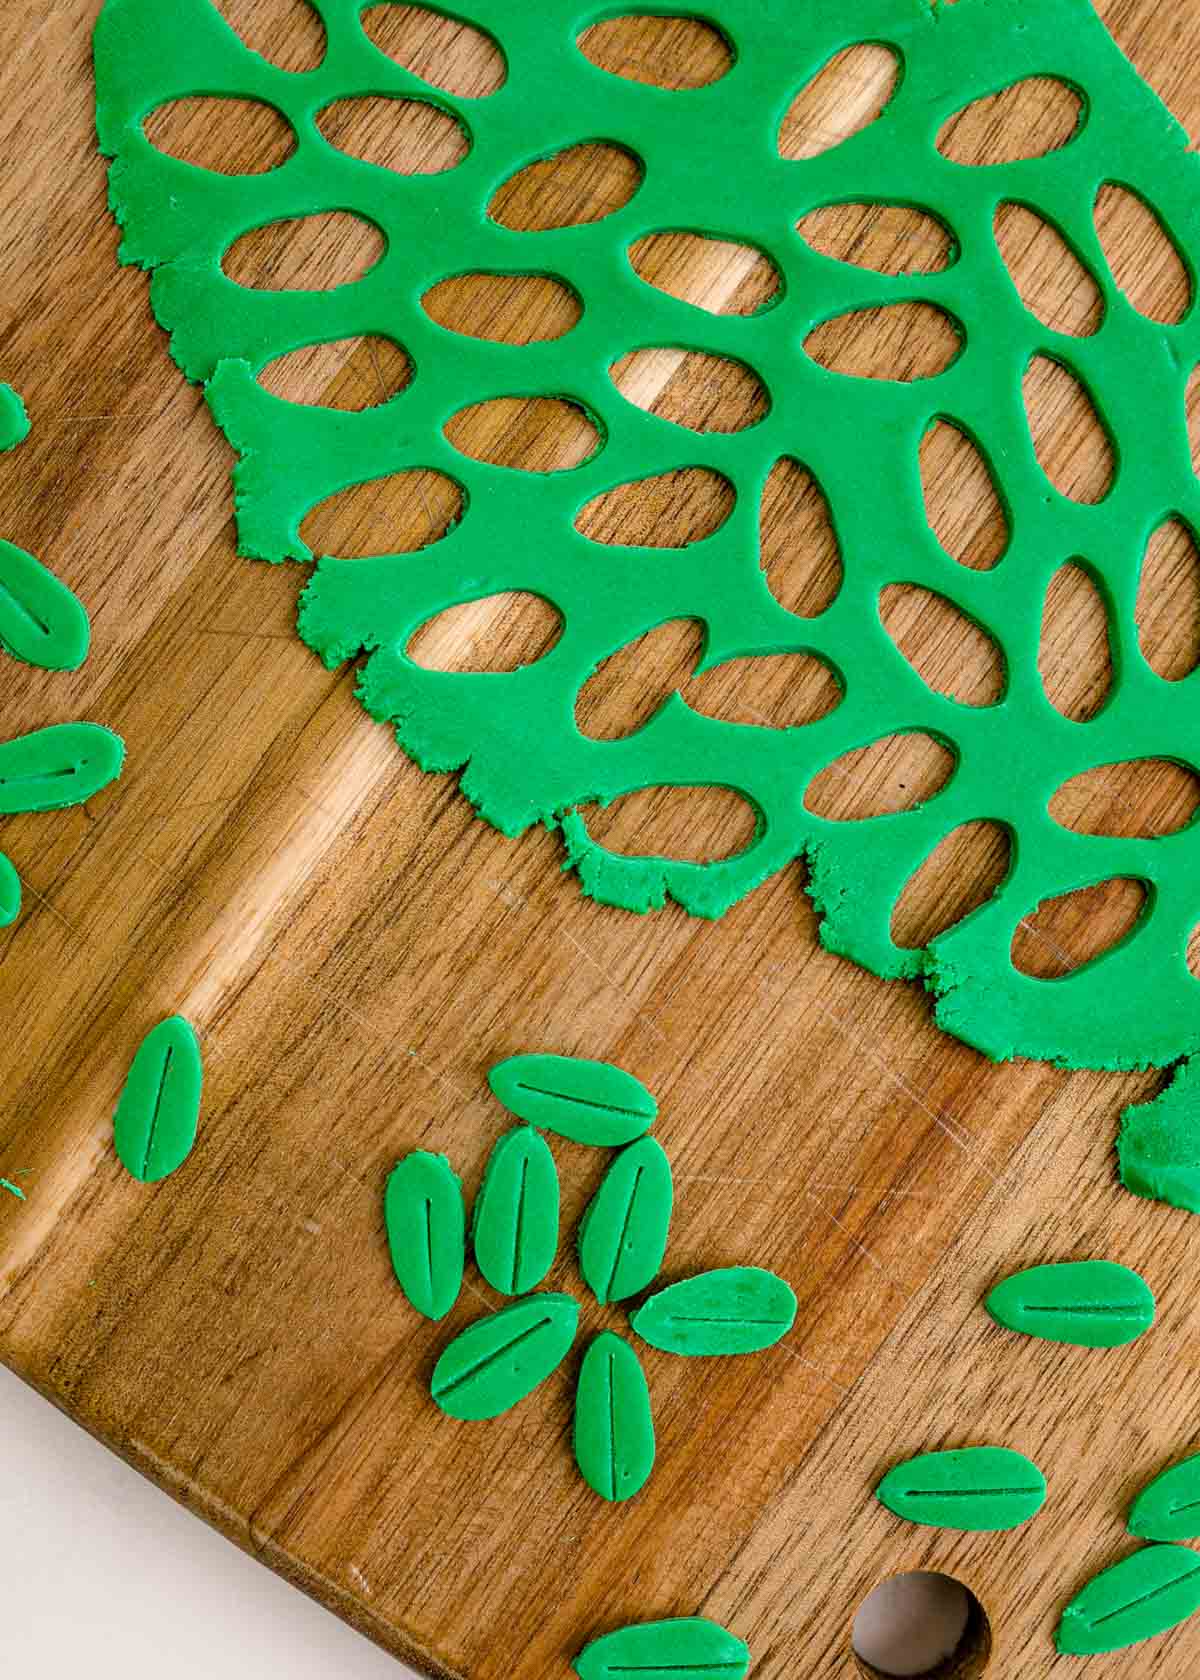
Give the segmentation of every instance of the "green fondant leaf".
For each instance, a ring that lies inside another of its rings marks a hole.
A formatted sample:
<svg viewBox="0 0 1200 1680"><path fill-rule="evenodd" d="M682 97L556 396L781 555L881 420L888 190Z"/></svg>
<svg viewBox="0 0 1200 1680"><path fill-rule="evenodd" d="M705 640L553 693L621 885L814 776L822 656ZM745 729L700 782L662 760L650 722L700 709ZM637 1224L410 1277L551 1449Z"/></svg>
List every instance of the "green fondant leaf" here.
<svg viewBox="0 0 1200 1680"><path fill-rule="evenodd" d="M434 1321L444 1318L456 1303L462 1284L465 1248L465 1214L460 1181L444 1156L415 1150L398 1163L389 1175L385 1195L385 1221L394 1273L412 1306Z"/></svg>
<svg viewBox="0 0 1200 1680"><path fill-rule="evenodd" d="M1194 1455L1165 1470L1138 1494L1132 1506L1128 1525L1130 1533L1147 1540L1175 1542L1200 1537L1200 1455Z"/></svg>
<svg viewBox="0 0 1200 1680"><path fill-rule="evenodd" d="M606 1147L628 1143L649 1129L658 1113L655 1099L634 1076L608 1063L555 1055L530 1054L513 1057L494 1066L488 1077L493 1094L518 1118L583 1144Z"/></svg>
<svg viewBox="0 0 1200 1680"><path fill-rule="evenodd" d="M20 912L22 894L20 878L15 867L5 854L0 853L0 928L9 925L16 920Z"/></svg>
<svg viewBox="0 0 1200 1680"><path fill-rule="evenodd" d="M119 776L124 760L124 743L107 729L86 722L52 726L0 744L0 814L51 810L81 804Z"/></svg>
<svg viewBox="0 0 1200 1680"><path fill-rule="evenodd" d="M647 1288L659 1271L666 1249L672 1208L673 1186L669 1160L658 1141L646 1136L620 1152L607 1171L581 1222L578 1243L581 1274L600 1303L623 1300Z"/></svg>
<svg viewBox="0 0 1200 1680"><path fill-rule="evenodd" d="M144 1039L134 1058L114 1117L114 1141L118 1157L130 1175L141 1182L153 1182L169 1176L188 1158L197 1134L203 1077L201 1049L192 1026L181 1016L173 1016L159 1023Z"/></svg>
<svg viewBox="0 0 1200 1680"><path fill-rule="evenodd" d="M25 440L30 430L30 422L21 397L10 385L0 383L0 453L13 449Z"/></svg>
<svg viewBox="0 0 1200 1680"><path fill-rule="evenodd" d="M1200 1610L1200 1556L1184 1546L1157 1545L1145 1547L1095 1576L1064 1609L1055 1643L1060 1654L1091 1655L1125 1648L1169 1630Z"/></svg>
<svg viewBox="0 0 1200 1680"><path fill-rule="evenodd" d="M988 1295L985 1305L991 1316L1004 1327L1047 1340L1095 1348L1113 1347L1133 1341L1152 1326L1155 1313L1154 1296L1140 1275L1117 1262L1086 1261L1043 1265L1027 1269L1004 1280Z"/></svg>
<svg viewBox="0 0 1200 1680"><path fill-rule="evenodd" d="M553 1157L541 1134L524 1124L506 1133L494 1146L474 1208L472 1237L475 1259L485 1280L501 1294L520 1295L536 1288L544 1279L556 1257L559 1231L559 1180Z"/></svg>
<svg viewBox="0 0 1200 1680"><path fill-rule="evenodd" d="M792 1328L797 1308L796 1296L788 1284L771 1272L755 1267L735 1267L706 1272L675 1284L651 1296L631 1318L632 1327L645 1341L662 1350L687 1355L730 1355L757 1351L775 1344Z"/></svg>
<svg viewBox="0 0 1200 1680"><path fill-rule="evenodd" d="M639 1359L630 1344L614 1332L604 1332L591 1343L583 1359L577 1390L574 1423L574 1451L580 1471L590 1487L608 1502L619 1502L634 1496L649 1479L655 1456L655 1440L648 1386Z"/></svg>
<svg viewBox="0 0 1200 1680"><path fill-rule="evenodd" d="M450 1343L438 1361L431 1382L431 1395L441 1410L458 1419L473 1420L495 1417L514 1406L550 1375L568 1352L576 1332L579 1305L567 1295L542 1292L525 1298L471 1325Z"/></svg>
<svg viewBox="0 0 1200 1680"><path fill-rule="evenodd" d="M751 1659L747 1645L719 1624L703 1618L691 1617L628 1626L591 1642L575 1659L574 1667L581 1680L627 1680L641 1673L656 1680L744 1680Z"/></svg>
<svg viewBox="0 0 1200 1680"><path fill-rule="evenodd" d="M909 1521L928 1526L983 1532L1011 1529L1027 1521L1041 1508L1046 1496L1046 1481L1040 1470L1023 1455L1010 1449L986 1446L925 1454L896 1466L883 1478L876 1491L877 1498L893 1513Z"/></svg>
<svg viewBox="0 0 1200 1680"><path fill-rule="evenodd" d="M6 541L0 540L0 646L13 656L29 664L52 670L75 670L83 663L89 649L90 629L87 613L78 598L32 555Z"/></svg>

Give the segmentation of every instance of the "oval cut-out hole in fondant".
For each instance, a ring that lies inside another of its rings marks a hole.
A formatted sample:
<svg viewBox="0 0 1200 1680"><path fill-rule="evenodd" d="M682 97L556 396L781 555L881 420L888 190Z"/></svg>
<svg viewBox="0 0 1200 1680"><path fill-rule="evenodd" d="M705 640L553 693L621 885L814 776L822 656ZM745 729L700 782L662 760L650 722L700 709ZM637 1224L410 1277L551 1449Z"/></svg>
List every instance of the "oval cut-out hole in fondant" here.
<svg viewBox="0 0 1200 1680"><path fill-rule="evenodd" d="M1151 320L1168 325L1180 322L1191 304L1191 281L1176 246L1154 211L1144 199L1117 183L1108 182L1099 189L1094 210L1096 230L1116 284L1137 311Z"/></svg>
<svg viewBox="0 0 1200 1680"><path fill-rule="evenodd" d="M821 818L839 821L857 821L915 809L941 791L953 775L956 761L953 753L940 741L919 731L888 735L875 742L841 755L813 778L804 795L804 807Z"/></svg>
<svg viewBox="0 0 1200 1680"><path fill-rule="evenodd" d="M1051 579L1045 599L1038 662L1039 673L1048 701L1065 717L1076 722L1086 722L1100 710L1112 686L1112 663L1107 609L1095 585L1082 566L1070 562L1059 569Z"/></svg>
<svg viewBox="0 0 1200 1680"><path fill-rule="evenodd" d="M877 120L892 99L900 79L900 60L894 49L877 42L860 42L837 53L795 96L780 126L777 145L782 158L798 161L813 157L839 145Z"/></svg>
<svg viewBox="0 0 1200 1680"><path fill-rule="evenodd" d="M839 261L887 275L936 273L946 268L957 254L956 242L943 223L927 212L911 205L847 201L817 208L797 222L797 232L815 251Z"/></svg>
<svg viewBox="0 0 1200 1680"><path fill-rule="evenodd" d="M419 550L443 538L461 517L464 501L462 489L453 479L433 469L412 469L376 478L334 494L314 506L304 518L300 536L316 555L334 555L344 558L371 557Z"/></svg>
<svg viewBox="0 0 1200 1680"><path fill-rule="evenodd" d="M632 351L611 364L610 376L623 397L645 412L700 433L740 431L760 421L768 411L770 401L762 381L744 364L734 359L670 346L662 346Z"/></svg>
<svg viewBox="0 0 1200 1680"><path fill-rule="evenodd" d="M405 175L441 173L461 163L469 151L469 139L460 124L440 107L422 99L371 95L339 99L322 108L315 121L326 141L336 149L361 161Z"/></svg>
<svg viewBox="0 0 1200 1680"><path fill-rule="evenodd" d="M919 466L927 522L944 551L961 564L973 570L989 570L1000 561L1009 543L1008 521L986 461L972 440L954 422L939 418L923 436L919 449Z"/></svg>
<svg viewBox="0 0 1200 1680"><path fill-rule="evenodd" d="M320 14L307 0L211 0L214 5L245 45L280 68L292 72L305 72L319 67L326 54L326 33Z"/></svg>
<svg viewBox="0 0 1200 1680"><path fill-rule="evenodd" d="M389 401L409 384L413 367L405 351L390 338L368 335L310 345L271 360L258 374L259 383L272 394L290 402L357 413Z"/></svg>
<svg viewBox="0 0 1200 1680"><path fill-rule="evenodd" d="M596 23L579 34L577 45L585 57L600 70L625 79L674 91L683 91L707 86L724 76L733 63L727 40L710 24L692 16L632 13Z"/></svg>
<svg viewBox="0 0 1200 1680"><path fill-rule="evenodd" d="M781 729L811 725L830 713L840 704L844 693L834 672L819 656L803 653L785 653L737 657L728 660L694 678L683 690L683 698L691 709L713 719L758 727Z"/></svg>
<svg viewBox="0 0 1200 1680"><path fill-rule="evenodd" d="M714 534L727 520L736 500L731 481L708 468L692 467L623 483L589 500L575 520L576 528L592 542L618 545L682 548Z"/></svg>
<svg viewBox="0 0 1200 1680"><path fill-rule="evenodd" d="M448 442L461 453L477 461L524 472L545 473L574 469L597 452L602 441L599 431L582 406L565 399L543 396L498 398L466 406L451 417L443 429Z"/></svg>
<svg viewBox="0 0 1200 1680"><path fill-rule="evenodd" d="M726 859L745 851L756 837L758 822L754 809L742 796L723 788L703 786L665 787L646 788L622 797L607 807L592 805L578 808L592 840L613 852L629 856L649 856L700 863Z"/></svg>
<svg viewBox="0 0 1200 1680"><path fill-rule="evenodd" d="M374 223L347 212L335 211L270 222L241 236L225 252L221 266L229 279L244 287L273 290L328 290L360 280L382 257L385 247L383 235Z"/></svg>
<svg viewBox="0 0 1200 1680"><path fill-rule="evenodd" d="M1051 330L1080 337L1094 334L1102 323L1104 311L1103 297L1095 281L1056 228L1025 205L1004 200L997 209L994 220L994 232L999 251L1015 287L1026 309Z"/></svg>
<svg viewBox="0 0 1200 1680"><path fill-rule="evenodd" d="M282 165L296 149L296 135L291 125L274 106L260 100L231 97L183 97L159 106L147 115L143 125L146 137L157 150L196 167L232 176L267 172Z"/></svg>
<svg viewBox="0 0 1200 1680"><path fill-rule="evenodd" d="M955 361L963 346L963 334L954 319L937 307L923 302L906 302L852 311L832 318L815 327L804 341L804 351L815 361L833 372L858 378L905 382L935 377Z"/></svg>
<svg viewBox="0 0 1200 1680"><path fill-rule="evenodd" d="M1060 362L1045 355L1035 355L1028 365L1023 384L1025 406L1035 453L1046 477L1062 495L1077 503L1092 504L1102 501L1111 489L1114 475L1114 457L1111 441L1082 382Z"/></svg>
<svg viewBox="0 0 1200 1680"><path fill-rule="evenodd" d="M1166 681L1179 681L1200 666L1200 549L1192 529L1180 519L1171 519L1159 527L1150 537L1141 569L1136 605L1136 621L1140 650L1151 668Z"/></svg>
<svg viewBox="0 0 1200 1680"><path fill-rule="evenodd" d="M891 938L902 949L921 949L990 899L1009 874L1012 844L1007 829L992 820L978 820L961 824L943 838L907 882L895 904L891 920Z"/></svg>
<svg viewBox="0 0 1200 1680"><path fill-rule="evenodd" d="M629 246L629 263L643 281L664 293L714 314L755 315L777 296L781 282L779 272L770 258L756 246L682 230L648 234Z"/></svg>
<svg viewBox="0 0 1200 1680"><path fill-rule="evenodd" d="M642 180L642 167L634 155L621 146L597 141L574 145L522 168L499 188L488 207L489 218L514 232L533 232L594 223L622 209L635 194Z"/></svg>
<svg viewBox="0 0 1200 1680"><path fill-rule="evenodd" d="M831 605L840 588L843 575L840 548L824 493L814 476L796 460L785 456L774 464L763 489L759 514L760 564L772 595L787 610L802 618L816 617Z"/></svg>
<svg viewBox="0 0 1200 1680"><path fill-rule="evenodd" d="M1005 661L997 644L987 633L944 596L908 582L885 586L879 597L880 620L901 653L931 689L970 706L988 706L1001 699L1005 686Z"/></svg>
<svg viewBox="0 0 1200 1680"><path fill-rule="evenodd" d="M1051 980L1065 978L1123 940L1135 926L1146 904L1146 888L1141 881L1126 877L1114 877L1100 883L1043 900L1016 927L1011 948L1012 963L1018 971L1032 977Z"/></svg>
<svg viewBox="0 0 1200 1680"><path fill-rule="evenodd" d="M360 18L366 34L383 53L427 83L455 96L480 99L497 91L507 78L504 56L496 41L482 29L423 5L384 2L364 8Z"/></svg>
<svg viewBox="0 0 1200 1680"><path fill-rule="evenodd" d="M406 647L407 657L423 668L448 672L510 673L541 660L559 640L563 626L562 616L550 602L529 591L505 591L447 608L420 626L411 636Z"/></svg>
<svg viewBox="0 0 1200 1680"><path fill-rule="evenodd" d="M704 628L699 620L677 617L632 640L603 661L579 691L574 712L580 732L593 740L623 739L643 727L655 715L669 696L687 683L703 652Z"/></svg>
<svg viewBox="0 0 1200 1680"><path fill-rule="evenodd" d="M1188 969L1194 978L1200 979L1200 923L1190 933L1186 949L1186 961Z"/></svg>
<svg viewBox="0 0 1200 1680"><path fill-rule="evenodd" d="M937 149L951 162L975 167L1009 163L1043 156L1069 144L1081 127L1083 108L1079 94L1053 77L1035 76L1019 81L998 92L971 102L948 120L937 137Z"/></svg>
<svg viewBox="0 0 1200 1680"><path fill-rule="evenodd" d="M447 278L427 290L422 299L423 309L438 325L465 336L520 346L561 337L576 325L582 313L578 295L564 283L546 275L473 272Z"/></svg>
<svg viewBox="0 0 1200 1680"><path fill-rule="evenodd" d="M1057 789L1049 803L1049 815L1062 826L1079 834L1117 838L1148 838L1171 834L1189 825L1200 803L1200 778L1194 770L1169 760L1156 758L1130 760L1098 766L1074 776Z"/></svg>

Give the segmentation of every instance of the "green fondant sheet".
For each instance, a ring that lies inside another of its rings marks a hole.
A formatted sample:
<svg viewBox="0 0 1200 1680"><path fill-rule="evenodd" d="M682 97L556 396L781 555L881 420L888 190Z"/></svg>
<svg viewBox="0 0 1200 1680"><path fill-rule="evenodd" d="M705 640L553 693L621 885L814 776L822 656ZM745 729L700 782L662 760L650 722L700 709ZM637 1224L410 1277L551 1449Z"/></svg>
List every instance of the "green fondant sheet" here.
<svg viewBox="0 0 1200 1680"><path fill-rule="evenodd" d="M1172 514L1200 530L1200 494L1185 430L1184 387L1200 356L1196 308L1171 327L1140 316L1109 273L1091 214L1098 187L1115 178L1150 203L1191 267L1200 248L1200 167L1186 135L1120 52L1085 0L852 0L712 0L703 12L733 43L733 68L708 88L671 92L604 73L575 44L597 9L587 0L462 0L467 18L500 42L508 78L489 98L452 99L385 57L361 27L361 0L313 0L329 39L320 68L289 74L248 49L208 0L107 0L96 30L98 125L125 262L152 270L152 306L188 379L205 383L213 415L240 456L233 476L242 553L267 560L319 560L300 603L299 633L330 666L366 654L359 697L424 769L456 772L477 813L510 836L540 822L559 828L587 893L639 912L671 900L713 918L785 865L803 859L826 946L882 976L924 978L942 1026L996 1059L1019 1053L1079 1066L1163 1065L1200 1048L1200 992L1183 959L1196 908L1200 826L1155 839L1079 836L1047 815L1055 789L1093 766L1151 755L1198 766L1197 676L1163 682L1140 653L1133 610L1147 537ZM646 725L622 741L585 740L574 722L574 696L604 658L665 620L688 616L705 624L705 668L750 655L812 652L838 672L845 696L828 717L779 730L708 719L673 695ZM462 521L425 551L350 559L309 554L299 526L315 503L358 482L418 466L450 475L466 495ZM618 855L593 841L578 808L654 785L728 787L752 805L757 828L744 852L710 864ZM615 390L608 369L625 352L664 343L742 360L768 388L767 416L739 433L700 435L636 408ZM828 498L845 566L840 593L819 617L799 619L773 598L759 565L758 509L768 472L785 455L807 466ZM324 293L241 288L221 271L222 256L241 234L267 223L329 210L351 211L382 229L387 250L364 278ZM645 178L623 209L588 225L537 232L509 231L485 214L497 188L532 161L597 138L623 146L641 161ZM848 377L820 366L802 348L812 327L844 312L908 300L934 304L961 325L965 346L942 374L910 383ZM415 628L450 605L510 589L536 592L559 608L566 628L547 656L508 674L420 669L404 652ZM679 550L593 544L573 524L586 501L627 481L697 465L724 474L737 492L733 513L712 536ZM938 417L974 439L997 481L1012 533L1003 559L988 573L962 568L939 546L924 517L917 465L920 439ZM883 630L879 593L902 582L942 594L1003 648L1007 686L995 705L967 707L928 687ZM574 470L534 475L470 460L451 447L442 428L462 407L494 397L567 395L594 416L603 446ZM1077 558L1098 584L1110 616L1115 679L1107 704L1085 725L1063 718L1048 701L1037 671L1041 607L1051 575ZM775 305L749 317L711 315L642 283L627 252L645 234L683 228L761 247L783 276ZM1085 386L1118 448L1115 484L1097 506L1067 500L1040 470L1022 401L1022 375L1035 354L1059 359ZM479 270L557 275L583 300L582 320L561 338L519 348L452 334L422 311L421 295L445 277ZM916 809L857 822L825 821L804 808L808 783L837 757L890 734L919 731L946 743L957 764L944 790ZM938 130L959 108L1032 75L1052 75L1083 94L1080 129L1059 151L1011 164L967 168L936 151ZM194 95L258 98L285 115L298 140L288 162L264 173L230 178L155 151L141 125L158 105ZM983 818L1013 838L1010 874L990 900L921 951L896 947L889 917L906 881L953 828ZM405 176L337 152L314 121L331 100L379 94L425 99L458 117L472 142L465 161L442 174ZM840 50L860 40L890 44L903 63L897 91L878 121L822 155L796 162L779 157L778 125L796 93ZM794 229L813 208L846 199L920 204L953 233L954 261L937 275L881 275L816 253ZM1030 206L1060 230L1103 294L1104 323L1089 339L1058 335L1024 308L998 253L992 219L1002 199ZM1144 881L1147 908L1126 939L1065 979L1020 974L1009 955L1015 927L1041 900L1114 877ZM370 333L389 335L411 355L416 377L392 402L351 414L282 401L256 382L267 362L302 345Z"/></svg>

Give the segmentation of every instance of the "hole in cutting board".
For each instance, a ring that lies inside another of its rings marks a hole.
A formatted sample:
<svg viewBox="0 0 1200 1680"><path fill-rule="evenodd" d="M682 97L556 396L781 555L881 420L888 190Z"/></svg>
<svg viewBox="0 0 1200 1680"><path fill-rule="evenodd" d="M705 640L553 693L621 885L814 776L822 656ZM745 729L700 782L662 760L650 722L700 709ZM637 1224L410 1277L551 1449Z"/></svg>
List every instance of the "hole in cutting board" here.
<svg viewBox="0 0 1200 1680"><path fill-rule="evenodd" d="M887 1579L874 1588L857 1610L852 1633L852 1650L858 1672L868 1680L893 1680L893 1676L913 1680L977 1680L986 1672L991 1653L992 1637L988 1614L973 1593L953 1577L929 1571L911 1571Z"/></svg>

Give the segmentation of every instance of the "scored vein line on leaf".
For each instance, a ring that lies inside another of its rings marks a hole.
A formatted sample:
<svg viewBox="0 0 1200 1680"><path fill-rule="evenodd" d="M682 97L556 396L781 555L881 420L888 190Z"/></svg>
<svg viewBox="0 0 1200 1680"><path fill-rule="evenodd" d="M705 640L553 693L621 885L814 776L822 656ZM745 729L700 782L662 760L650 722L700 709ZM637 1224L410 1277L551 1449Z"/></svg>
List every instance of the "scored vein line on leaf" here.
<svg viewBox="0 0 1200 1680"><path fill-rule="evenodd" d="M511 1341L489 1352L449 1382L438 1387L436 1397L441 1398L453 1393L481 1371L500 1358L509 1354L516 1348L543 1329L553 1324L553 1318L545 1317L523 1331Z"/></svg>
<svg viewBox="0 0 1200 1680"><path fill-rule="evenodd" d="M533 1086L521 1081L514 1081L515 1088L557 1100L586 1106L590 1108L640 1119L648 1118L642 1110L601 1102L590 1097L582 1098Z"/></svg>
<svg viewBox="0 0 1200 1680"><path fill-rule="evenodd" d="M1024 1304L1021 1310L1028 1314L1038 1313L1056 1315L1109 1315L1119 1317L1141 1319L1143 1310L1140 1306L1132 1303L1108 1305L1050 1305Z"/></svg>
<svg viewBox="0 0 1200 1680"><path fill-rule="evenodd" d="M1040 1494L1042 1490L1037 1487L1018 1487L947 1489L901 1489L899 1497L940 1499L947 1498L974 1498L1019 1496Z"/></svg>
<svg viewBox="0 0 1200 1680"><path fill-rule="evenodd" d="M732 1662L710 1662L697 1664L633 1665L612 1666L607 1670L611 1674L659 1674L672 1675L682 1673L710 1674L717 1672L731 1671L744 1672L746 1664L737 1660Z"/></svg>
<svg viewBox="0 0 1200 1680"><path fill-rule="evenodd" d="M1169 1581L1163 1583L1144 1594L1093 1620L1090 1625L1097 1627L1138 1607L1163 1594L1172 1590L1186 1581L1200 1574L1200 1562L1196 1567L1174 1577Z"/></svg>
<svg viewBox="0 0 1200 1680"><path fill-rule="evenodd" d="M737 1326L743 1325L762 1326L773 1326L781 1323L790 1324L790 1319L735 1317L711 1317L682 1315L668 1312L665 1316L665 1323L717 1324Z"/></svg>
<svg viewBox="0 0 1200 1680"><path fill-rule="evenodd" d="M529 1158L527 1154L522 1159L515 1220L511 1275L511 1290L515 1295L518 1291L518 1286L529 1164Z"/></svg>
<svg viewBox="0 0 1200 1680"><path fill-rule="evenodd" d="M12 602L20 613L27 619L44 635L49 636L50 632L49 626L33 613L24 601L2 582L0 582L0 597L5 597Z"/></svg>
<svg viewBox="0 0 1200 1680"><path fill-rule="evenodd" d="M636 1168L617 1244L614 1251L613 1260L609 1275L605 1285L605 1298L611 1299L612 1289L615 1282L623 1248L628 1232L633 1213L639 1183L645 1170L640 1166Z"/></svg>
<svg viewBox="0 0 1200 1680"><path fill-rule="evenodd" d="M165 1090L173 1055L173 1046L168 1045L160 1074L141 1164L141 1175L144 1179L148 1171Z"/></svg>
<svg viewBox="0 0 1200 1680"><path fill-rule="evenodd" d="M609 1416L609 1460L611 1497L615 1503L617 1492L617 1474L615 1378L615 1356L611 1351L607 1358Z"/></svg>

